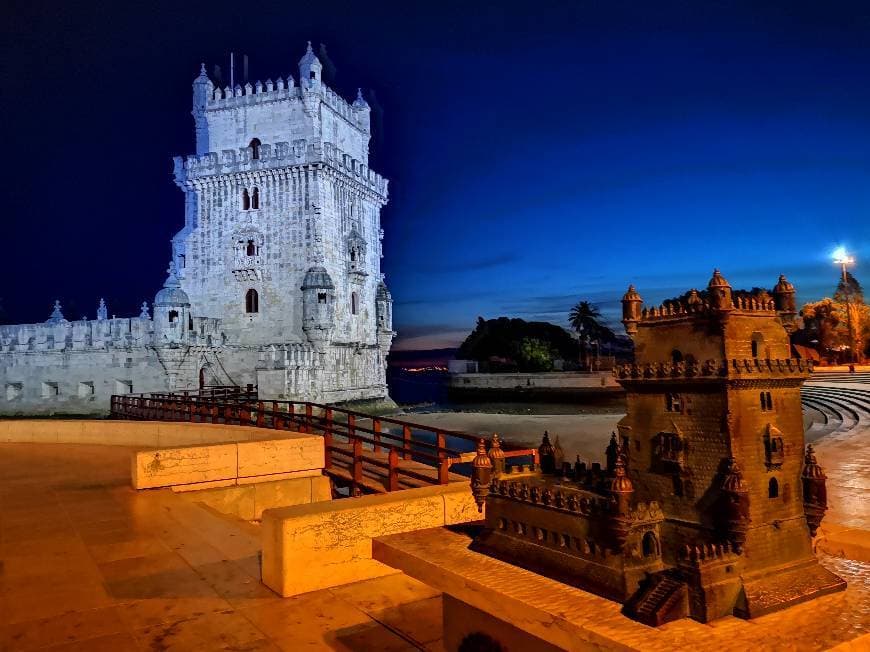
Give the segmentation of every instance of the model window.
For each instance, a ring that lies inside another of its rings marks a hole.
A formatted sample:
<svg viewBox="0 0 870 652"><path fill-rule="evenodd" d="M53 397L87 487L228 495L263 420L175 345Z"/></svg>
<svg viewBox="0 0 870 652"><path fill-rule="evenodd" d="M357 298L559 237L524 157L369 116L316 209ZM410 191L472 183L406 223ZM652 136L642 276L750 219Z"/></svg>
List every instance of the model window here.
<svg viewBox="0 0 870 652"><path fill-rule="evenodd" d="M251 203L250 196L247 189L243 189L242 198L242 209L248 211L251 207Z"/></svg>
<svg viewBox="0 0 870 652"><path fill-rule="evenodd" d="M358 296L357 292L352 292L351 297L351 310L354 315L358 314L359 302Z"/></svg>
<svg viewBox="0 0 870 652"><path fill-rule="evenodd" d="M769 411L773 409L772 397L770 392L760 392L760 405L762 411Z"/></svg>
<svg viewBox="0 0 870 652"><path fill-rule="evenodd" d="M324 292L322 292L317 295L319 304L326 304L327 302L327 294Z"/></svg>
<svg viewBox="0 0 870 652"><path fill-rule="evenodd" d="M248 240L246 248L246 256L256 256L256 248L255 244L253 240Z"/></svg>
<svg viewBox="0 0 870 652"><path fill-rule="evenodd" d="M178 319L179 315L178 311L174 310L170 310L168 313L168 317L169 323L175 323Z"/></svg>
<svg viewBox="0 0 870 652"><path fill-rule="evenodd" d="M258 160L259 158L261 142L257 137L251 140L249 146L252 151L252 160Z"/></svg>
<svg viewBox="0 0 870 652"><path fill-rule="evenodd" d="M254 187L252 192L251 201L251 209L259 209L259 189L256 187Z"/></svg>
<svg viewBox="0 0 870 652"><path fill-rule="evenodd" d="M673 364L674 363L683 362L684 358L682 352L676 349L674 349L671 355Z"/></svg>
<svg viewBox="0 0 870 652"><path fill-rule="evenodd" d="M776 478L771 478L769 482L768 489L768 493L770 499L779 497L779 487L778 482Z"/></svg>
<svg viewBox="0 0 870 652"><path fill-rule="evenodd" d="M676 393L666 393L666 410L669 412L682 412L682 398L680 394Z"/></svg>
<svg viewBox="0 0 870 652"><path fill-rule="evenodd" d="M259 313L258 300L258 292L254 289L249 289L246 293L245 299L246 313Z"/></svg>

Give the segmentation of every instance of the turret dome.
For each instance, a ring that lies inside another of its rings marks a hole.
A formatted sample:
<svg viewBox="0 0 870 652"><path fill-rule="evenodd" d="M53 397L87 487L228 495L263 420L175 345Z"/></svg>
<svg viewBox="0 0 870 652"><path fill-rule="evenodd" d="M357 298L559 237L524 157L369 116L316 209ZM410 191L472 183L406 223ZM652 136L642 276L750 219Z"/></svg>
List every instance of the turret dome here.
<svg viewBox="0 0 870 652"><path fill-rule="evenodd" d="M336 289L326 269L320 266L314 266L308 270L303 280L301 288L303 291L309 289Z"/></svg>
<svg viewBox="0 0 870 652"><path fill-rule="evenodd" d="M793 293L795 290L794 286L786 279L785 275L780 275L777 285L774 287L773 292L774 294L787 293Z"/></svg>
<svg viewBox="0 0 870 652"><path fill-rule="evenodd" d="M723 277L718 269L714 269L713 275L708 284L708 288L722 288L726 287L729 288L731 287L727 280Z"/></svg>
<svg viewBox="0 0 870 652"><path fill-rule="evenodd" d="M309 68L312 64L321 65L321 63L313 51L312 46L310 41L308 41L307 48L305 53L300 60L299 63L300 68Z"/></svg>
<svg viewBox="0 0 870 652"><path fill-rule="evenodd" d="M181 288L180 283L176 275L175 263L171 261L168 271L168 276L163 287L155 296L153 305L156 307L171 306L190 306L189 296Z"/></svg>

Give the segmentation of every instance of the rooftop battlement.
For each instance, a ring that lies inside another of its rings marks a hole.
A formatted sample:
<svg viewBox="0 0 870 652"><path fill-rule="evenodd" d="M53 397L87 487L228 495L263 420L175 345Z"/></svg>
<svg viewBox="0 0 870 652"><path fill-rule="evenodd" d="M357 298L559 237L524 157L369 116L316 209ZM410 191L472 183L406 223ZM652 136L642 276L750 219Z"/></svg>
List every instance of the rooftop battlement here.
<svg viewBox="0 0 870 652"><path fill-rule="evenodd" d="M253 158L253 149L248 147L211 152L200 155L180 156L174 157L174 172L176 183L181 186L189 181L225 174L251 172L310 164L325 163L336 170L352 178L386 199L388 188L388 181L365 164L342 151L332 143L309 142L304 139L298 139L291 142L283 142L259 145L258 158Z"/></svg>
<svg viewBox="0 0 870 652"><path fill-rule="evenodd" d="M658 306L643 307L643 299L632 284L622 298L624 327L631 337L637 334L639 326L652 326L702 319L713 319L724 320L732 316L778 318L787 332L791 332L795 327L796 311L794 286L781 275L776 285L771 292L773 299L767 299L760 296L733 296L732 288L717 269L710 280L704 297L695 289L690 290L685 300L667 301Z"/></svg>

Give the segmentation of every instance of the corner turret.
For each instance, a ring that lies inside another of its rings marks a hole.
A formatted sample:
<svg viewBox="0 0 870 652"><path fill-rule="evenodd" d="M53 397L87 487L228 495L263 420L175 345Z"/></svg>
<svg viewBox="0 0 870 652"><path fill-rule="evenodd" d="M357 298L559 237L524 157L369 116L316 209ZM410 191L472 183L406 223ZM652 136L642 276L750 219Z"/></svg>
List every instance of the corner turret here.
<svg viewBox="0 0 870 652"><path fill-rule="evenodd" d="M357 119L357 123L360 128L367 133L370 133L370 118L371 110L369 105L364 98L360 87L352 106L352 108Z"/></svg>
<svg viewBox="0 0 870 652"><path fill-rule="evenodd" d="M376 310L377 334L379 345L383 347L389 347L395 335L392 326L392 297L385 283L381 281L378 286L376 293Z"/></svg>
<svg viewBox="0 0 870 652"><path fill-rule="evenodd" d="M308 41L306 52L299 62L299 83L302 88L318 89L320 88L322 73L322 64L314 53L310 41Z"/></svg>
<svg viewBox="0 0 870 652"><path fill-rule="evenodd" d="M630 337L637 333L637 325L641 318L641 312L642 298L636 290L634 285L629 285L628 289L622 299L623 316L622 323L624 324L626 332Z"/></svg>
<svg viewBox="0 0 870 652"><path fill-rule="evenodd" d="M778 282L774 288L772 293L774 297L775 308L779 314L784 327L790 335L796 328L795 322L797 314L795 299L795 287L788 281L784 275L780 275Z"/></svg>
<svg viewBox="0 0 870 652"><path fill-rule="evenodd" d="M727 280L723 277L718 269L714 269L713 275L708 284L708 289L711 303L711 307L721 312L728 312L733 309L732 294L732 290L730 285Z"/></svg>
<svg viewBox="0 0 870 652"><path fill-rule="evenodd" d="M193 105L192 114L195 121L196 143L196 151L197 155L202 155L209 152L208 124L206 117L206 109L209 99L214 95L214 85L207 75L204 62L202 63L200 72L193 84Z"/></svg>
<svg viewBox="0 0 870 652"><path fill-rule="evenodd" d="M156 295L153 303L155 344L178 344L187 342L190 322L190 302L187 294L181 288L180 283L177 277L175 263L171 262L167 271L168 275L163 287Z"/></svg>
<svg viewBox="0 0 870 652"><path fill-rule="evenodd" d="M334 323L335 287L326 269L320 266L310 267L305 276L301 288L303 295L303 329L309 341L319 350L325 347L331 339Z"/></svg>

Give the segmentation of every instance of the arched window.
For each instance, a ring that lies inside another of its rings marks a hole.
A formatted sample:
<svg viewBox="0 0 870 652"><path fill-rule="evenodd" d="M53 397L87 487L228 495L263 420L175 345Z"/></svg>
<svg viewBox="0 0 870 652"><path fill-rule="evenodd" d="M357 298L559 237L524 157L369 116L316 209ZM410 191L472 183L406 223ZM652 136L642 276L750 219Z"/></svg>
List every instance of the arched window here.
<svg viewBox="0 0 870 652"><path fill-rule="evenodd" d="M683 355L680 350L674 349L671 354L672 358L672 362L675 363L682 362L683 360Z"/></svg>
<svg viewBox="0 0 870 652"><path fill-rule="evenodd" d="M771 499L779 497L779 487L778 482L776 478L772 478L769 480L768 491L768 495Z"/></svg>
<svg viewBox="0 0 870 652"><path fill-rule="evenodd" d="M312 70L310 72L310 78L311 80L315 80L317 79L317 75L316 71Z"/></svg>
<svg viewBox="0 0 870 652"><path fill-rule="evenodd" d="M251 206L250 197L247 189L244 189L242 195L242 210L249 210Z"/></svg>
<svg viewBox="0 0 870 652"><path fill-rule="evenodd" d="M772 410L773 408L772 397L770 392L766 392L765 394L766 404L767 410Z"/></svg>
<svg viewBox="0 0 870 652"><path fill-rule="evenodd" d="M261 142L258 138L255 138L250 141L249 147L250 147L252 151L252 160L258 160L259 158Z"/></svg>
<svg viewBox="0 0 870 652"><path fill-rule="evenodd" d="M179 315L178 311L174 310L170 310L168 313L168 319L170 324L174 323L178 320L179 316Z"/></svg>
<svg viewBox="0 0 870 652"><path fill-rule="evenodd" d="M194 324L191 313L188 316L188 330L193 332L194 328Z"/></svg>
<svg viewBox="0 0 870 652"><path fill-rule="evenodd" d="M353 315L358 314L359 303L358 294L357 292L352 292L351 297L351 310Z"/></svg>
<svg viewBox="0 0 870 652"><path fill-rule="evenodd" d="M259 209L259 189L254 186L251 199L251 209Z"/></svg>
<svg viewBox="0 0 870 652"><path fill-rule="evenodd" d="M255 244L253 240L248 240L246 248L246 256L256 256L256 248Z"/></svg>
<svg viewBox="0 0 870 652"><path fill-rule="evenodd" d="M258 298L258 292L254 289L250 289L246 292L245 299L245 305L246 313L259 313Z"/></svg>
<svg viewBox="0 0 870 652"><path fill-rule="evenodd" d="M653 532L647 532L642 539L642 551L644 557L657 556L658 548L656 538Z"/></svg>

